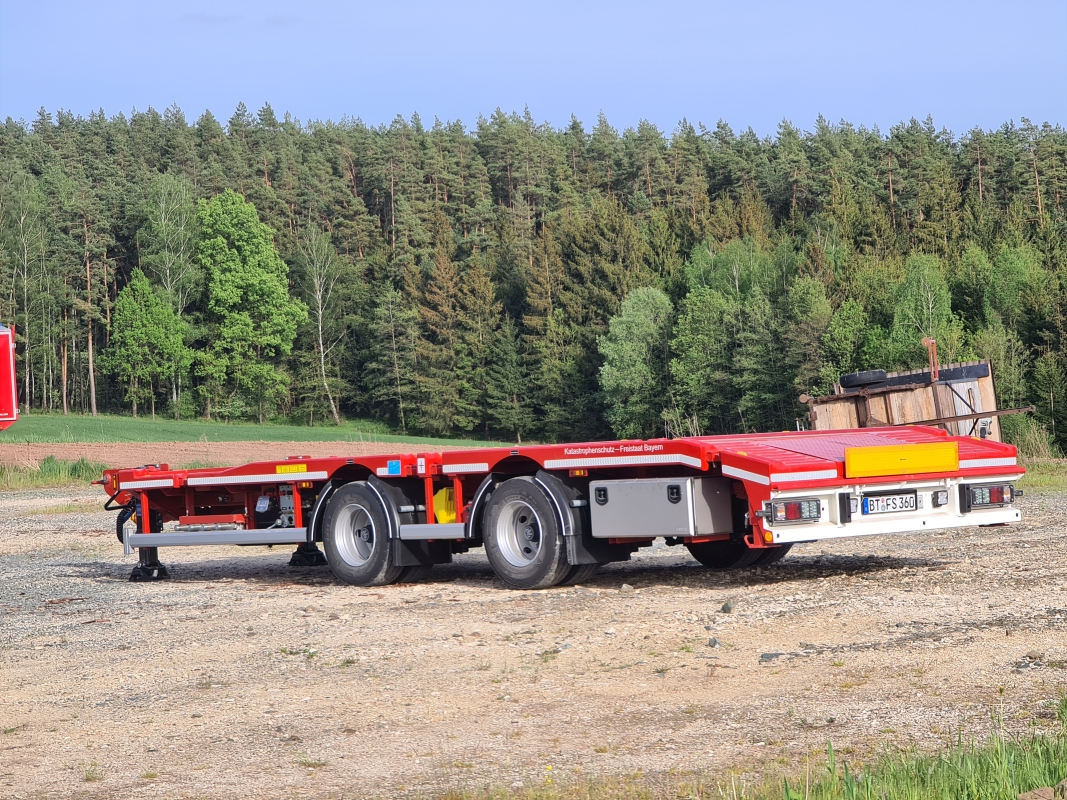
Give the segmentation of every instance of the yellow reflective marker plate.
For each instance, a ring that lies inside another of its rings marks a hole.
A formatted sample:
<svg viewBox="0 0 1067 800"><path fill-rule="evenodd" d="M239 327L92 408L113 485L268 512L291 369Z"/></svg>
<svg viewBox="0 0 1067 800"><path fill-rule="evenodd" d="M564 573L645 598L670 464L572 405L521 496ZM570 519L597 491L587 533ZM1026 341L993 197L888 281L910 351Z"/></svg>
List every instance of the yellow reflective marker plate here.
<svg viewBox="0 0 1067 800"><path fill-rule="evenodd" d="M942 442L849 448L845 448L845 477L850 478L872 477L957 471L959 467L958 444L954 442Z"/></svg>
<svg viewBox="0 0 1067 800"><path fill-rule="evenodd" d="M307 465L302 463L298 464L284 464L276 466L276 474L281 474L302 473L307 472Z"/></svg>

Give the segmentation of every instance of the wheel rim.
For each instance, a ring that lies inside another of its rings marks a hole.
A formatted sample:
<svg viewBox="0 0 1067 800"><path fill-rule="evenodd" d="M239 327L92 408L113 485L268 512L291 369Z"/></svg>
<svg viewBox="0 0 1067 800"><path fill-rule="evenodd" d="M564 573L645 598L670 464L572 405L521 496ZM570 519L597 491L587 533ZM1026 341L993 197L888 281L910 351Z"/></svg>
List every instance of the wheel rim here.
<svg viewBox="0 0 1067 800"><path fill-rule="evenodd" d="M359 504L348 504L340 510L334 528L334 537L338 552L343 561L352 566L361 566L369 560L373 552L375 535L373 523L368 510Z"/></svg>
<svg viewBox="0 0 1067 800"><path fill-rule="evenodd" d="M496 528L497 540L502 555L509 564L515 567L525 567L534 562L540 552L543 540L541 521L530 505L520 500L512 500L505 505L499 515Z"/></svg>

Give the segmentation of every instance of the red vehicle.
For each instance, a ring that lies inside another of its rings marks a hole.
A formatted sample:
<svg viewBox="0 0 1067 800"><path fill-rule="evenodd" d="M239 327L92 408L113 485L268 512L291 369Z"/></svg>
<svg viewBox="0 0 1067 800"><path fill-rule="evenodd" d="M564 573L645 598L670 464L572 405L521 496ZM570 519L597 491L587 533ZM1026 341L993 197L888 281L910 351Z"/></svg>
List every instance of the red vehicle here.
<svg viewBox="0 0 1067 800"><path fill-rule="evenodd" d="M13 327L9 328L0 324L0 430L5 430L18 420L18 403L15 364L15 332Z"/></svg>
<svg viewBox="0 0 1067 800"><path fill-rule="evenodd" d="M315 458L299 456L229 468L171 470L166 464L106 471L100 483L109 495L108 508L119 508L117 531L129 554L138 547L141 559L130 580L165 578L168 571L158 560L159 547L219 544L258 545L297 544L293 565L327 563L341 582L364 586L423 579L434 565L451 562L453 555L481 545L498 577L514 588L536 589L585 580L602 564L625 559L660 536L670 545L685 545L696 560L715 570L775 563L796 543L833 538L1018 522L1015 483L1023 474L1013 445L950 435L938 428L905 427L490 448L384 456Z"/></svg>

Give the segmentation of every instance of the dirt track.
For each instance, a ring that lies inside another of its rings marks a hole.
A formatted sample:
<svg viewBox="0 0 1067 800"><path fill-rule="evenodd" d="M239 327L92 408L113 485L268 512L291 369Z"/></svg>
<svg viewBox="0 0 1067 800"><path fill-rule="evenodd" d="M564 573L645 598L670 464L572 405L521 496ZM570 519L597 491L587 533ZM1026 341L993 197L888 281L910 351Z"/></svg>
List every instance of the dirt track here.
<svg viewBox="0 0 1067 800"><path fill-rule="evenodd" d="M833 743L860 756L887 742L930 748L964 734L985 734L998 714L1011 731L1052 725L1052 703L1067 686L1067 530L1062 521L1062 494L1022 498L1023 525L806 545L772 568L717 575L698 567L680 547L644 551L630 563L609 566L584 587L518 593L500 588L479 552L461 556L425 584L366 589L338 585L327 568L289 569L287 552L262 548L178 549L164 554L174 580L150 585L125 582L132 565L113 536L113 516L88 509L100 496L80 490L8 494L0 542L0 797L325 798L435 794L450 786L533 786L591 775L696 770L719 776L723 768L781 768Z"/></svg>
<svg viewBox="0 0 1067 800"><path fill-rule="evenodd" d="M152 463L167 463L176 468L191 464L219 466L234 465L260 460L275 460L290 455L328 456L338 454L348 456L454 450L461 446L415 445L387 442L258 442L83 443L61 444L42 443L20 444L0 444L0 463L18 466L32 466L50 455L62 460L74 461L83 457L92 462L105 464L110 467L132 467Z"/></svg>

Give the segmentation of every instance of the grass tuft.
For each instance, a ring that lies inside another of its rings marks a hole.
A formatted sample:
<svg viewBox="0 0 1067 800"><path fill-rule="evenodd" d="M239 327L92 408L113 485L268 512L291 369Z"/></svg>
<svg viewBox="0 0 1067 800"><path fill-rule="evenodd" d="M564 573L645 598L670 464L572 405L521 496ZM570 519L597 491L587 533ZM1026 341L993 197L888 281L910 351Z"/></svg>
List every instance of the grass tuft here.
<svg viewBox="0 0 1067 800"><path fill-rule="evenodd" d="M104 777L103 773L95 761L84 771L83 780L86 782L95 782L102 781Z"/></svg>
<svg viewBox="0 0 1067 800"><path fill-rule="evenodd" d="M47 456L35 467L25 467L0 464L0 490L15 490L62 486L77 484L86 484L93 480L100 478L105 465L91 462L84 458L72 462L58 459L53 456Z"/></svg>
<svg viewBox="0 0 1067 800"><path fill-rule="evenodd" d="M1067 490L1067 459L1061 458L1021 458L1021 462L1028 472L1017 484L1019 488L1038 492Z"/></svg>
<svg viewBox="0 0 1067 800"><path fill-rule="evenodd" d="M828 746L825 758L787 777L766 777L762 783L721 776L663 776L658 778L640 773L517 788L472 791L454 790L443 795L443 800L612 800L675 800L683 798L698 800L888 800L1015 800L1019 794L1036 788L1053 786L1067 777L1067 728L1054 735L1036 735L1024 738L995 737L983 744L965 743L960 737L955 746L930 756L907 750L888 750L868 763L857 764L843 760L833 746ZM608 753L609 747L597 746L593 752Z"/></svg>

